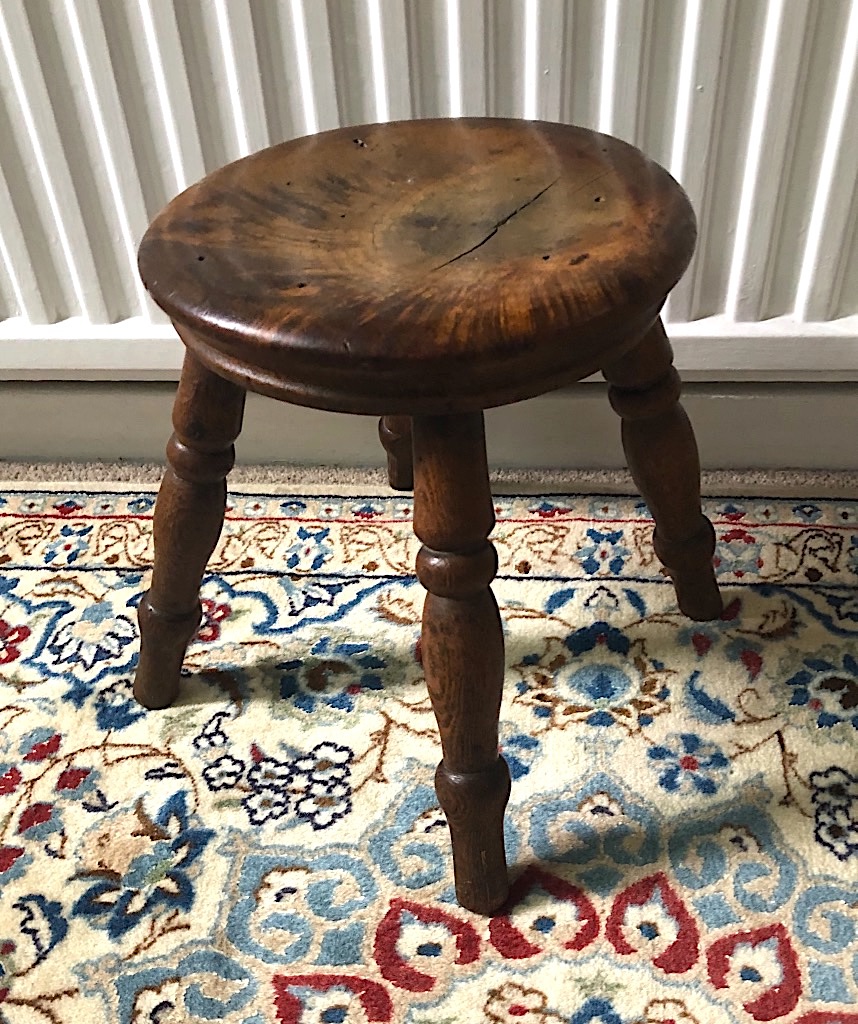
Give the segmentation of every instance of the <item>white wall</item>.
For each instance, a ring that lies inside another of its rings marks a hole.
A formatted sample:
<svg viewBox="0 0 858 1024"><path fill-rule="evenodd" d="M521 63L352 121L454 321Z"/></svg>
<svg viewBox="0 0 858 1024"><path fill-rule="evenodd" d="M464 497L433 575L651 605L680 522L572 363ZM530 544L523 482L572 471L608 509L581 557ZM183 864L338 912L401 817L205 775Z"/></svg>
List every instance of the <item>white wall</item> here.
<svg viewBox="0 0 858 1024"><path fill-rule="evenodd" d="M687 386L683 402L694 423L704 469L732 468L858 469L858 384L727 384L694 384ZM135 460L162 462L169 431L173 386L162 383L96 384L92 383L0 384L0 460ZM603 384L583 385L486 413L489 462L495 468L605 469L624 466L617 418L610 409ZM382 465L383 457L373 418L330 414L286 405L253 395L248 400L244 429L236 447L239 461L244 464L288 462L350 466Z"/></svg>

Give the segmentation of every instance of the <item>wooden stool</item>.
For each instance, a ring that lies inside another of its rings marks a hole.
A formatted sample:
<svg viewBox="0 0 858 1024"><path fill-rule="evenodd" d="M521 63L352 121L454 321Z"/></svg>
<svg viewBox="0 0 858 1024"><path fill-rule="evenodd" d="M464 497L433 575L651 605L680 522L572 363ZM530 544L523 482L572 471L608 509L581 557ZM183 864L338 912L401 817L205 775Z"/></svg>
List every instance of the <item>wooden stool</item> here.
<svg viewBox="0 0 858 1024"><path fill-rule="evenodd" d="M140 604L141 651L134 693L143 706L162 709L176 698L184 653L200 622L199 585L223 524L226 490L247 389L285 401L340 412L379 415L393 486L407 489L414 482L414 530L422 543L416 571L427 592L422 623L423 666L444 749L435 787L450 826L458 900L470 910L488 914L503 904L508 888L502 829L511 780L497 743L504 668L502 625L490 586L498 564L489 536L494 524L484 441L483 410L544 393L602 371L609 382L610 403L622 419L623 442L633 476L655 519L654 550L672 576L681 610L696 620L716 619L723 610L712 567L714 532L700 507L698 454L691 426L679 403L680 383L658 311L691 258L697 229L688 198L667 172L622 141L569 125L496 119L453 119L403 122L336 130L274 146L222 168L181 194L154 220L140 247L140 273L154 300L168 313L187 349L167 452L169 463L155 509L155 561L150 590Z"/></svg>

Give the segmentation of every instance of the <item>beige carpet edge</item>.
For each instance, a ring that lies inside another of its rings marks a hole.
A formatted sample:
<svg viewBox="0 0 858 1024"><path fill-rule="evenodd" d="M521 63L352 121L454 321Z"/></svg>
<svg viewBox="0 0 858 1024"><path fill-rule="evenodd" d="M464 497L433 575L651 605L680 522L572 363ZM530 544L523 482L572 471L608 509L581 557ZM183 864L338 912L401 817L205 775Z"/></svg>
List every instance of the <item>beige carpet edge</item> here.
<svg viewBox="0 0 858 1024"><path fill-rule="evenodd" d="M709 470L702 473L702 493L713 496L813 497L858 499L858 473L849 471L783 470ZM146 490L158 485L164 470L163 465L153 463L117 462L60 462L26 463L0 461L0 487L18 490L29 485L74 488L85 484L88 490L108 489L117 485L144 485ZM279 464L235 467L229 478L232 489L250 486L268 491L303 491L307 493L345 493L356 488L369 492L390 493L383 470L375 467L355 468ZM636 493L636 488L627 470L497 470L491 474L494 493Z"/></svg>

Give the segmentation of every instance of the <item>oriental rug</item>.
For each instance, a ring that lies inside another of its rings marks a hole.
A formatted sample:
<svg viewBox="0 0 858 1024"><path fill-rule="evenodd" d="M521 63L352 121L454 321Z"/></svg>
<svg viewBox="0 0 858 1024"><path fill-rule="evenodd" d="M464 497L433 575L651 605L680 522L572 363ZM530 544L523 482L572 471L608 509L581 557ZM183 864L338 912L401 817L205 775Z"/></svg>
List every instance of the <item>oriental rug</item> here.
<svg viewBox="0 0 858 1024"><path fill-rule="evenodd" d="M726 605L720 621L701 624L683 619L653 553L648 510L637 497L554 495L497 497L495 539L501 562L494 588L505 621L507 662L500 745L514 775L505 836L513 886L508 904L491 920L465 912L455 903L446 825L431 788L439 743L422 676L410 499L383 493L283 493L252 486L231 493L225 531L203 583L203 623L188 653L180 701L167 711L145 712L130 697L138 644L136 609L150 565L153 491L121 485L52 486L17 483L0 488L0 1019L14 1024L226 1022L236 1024L363 1024L367 1022L506 1024L858 1024L858 501L707 498L718 536L717 565Z"/></svg>

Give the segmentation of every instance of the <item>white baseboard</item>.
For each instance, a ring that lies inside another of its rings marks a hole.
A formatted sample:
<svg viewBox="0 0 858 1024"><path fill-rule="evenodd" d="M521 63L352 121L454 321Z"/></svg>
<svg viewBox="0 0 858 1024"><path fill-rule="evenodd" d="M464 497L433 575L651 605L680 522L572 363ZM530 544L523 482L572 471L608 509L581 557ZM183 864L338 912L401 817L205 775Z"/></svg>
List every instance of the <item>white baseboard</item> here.
<svg viewBox="0 0 858 1024"><path fill-rule="evenodd" d="M689 384L683 401L694 425L704 468L858 470L858 384ZM162 460L167 437L174 385L166 383L8 383L0 384L0 459L23 461ZM490 463L497 468L550 468L609 469L624 466L617 420L608 405L603 385L594 382L486 413ZM382 458L374 420L292 407L253 395L249 397L244 430L237 446L239 459L246 464L279 462L357 466L381 464Z"/></svg>
<svg viewBox="0 0 858 1024"><path fill-rule="evenodd" d="M756 322L737 322L721 315L690 322L665 324L675 352L677 367L687 381L858 381L858 314L829 321L799 322L787 315ZM19 317L0 321L0 381L140 381L177 380L184 350L169 322L133 317L114 324L94 324L77 316L52 325L32 324Z"/></svg>

